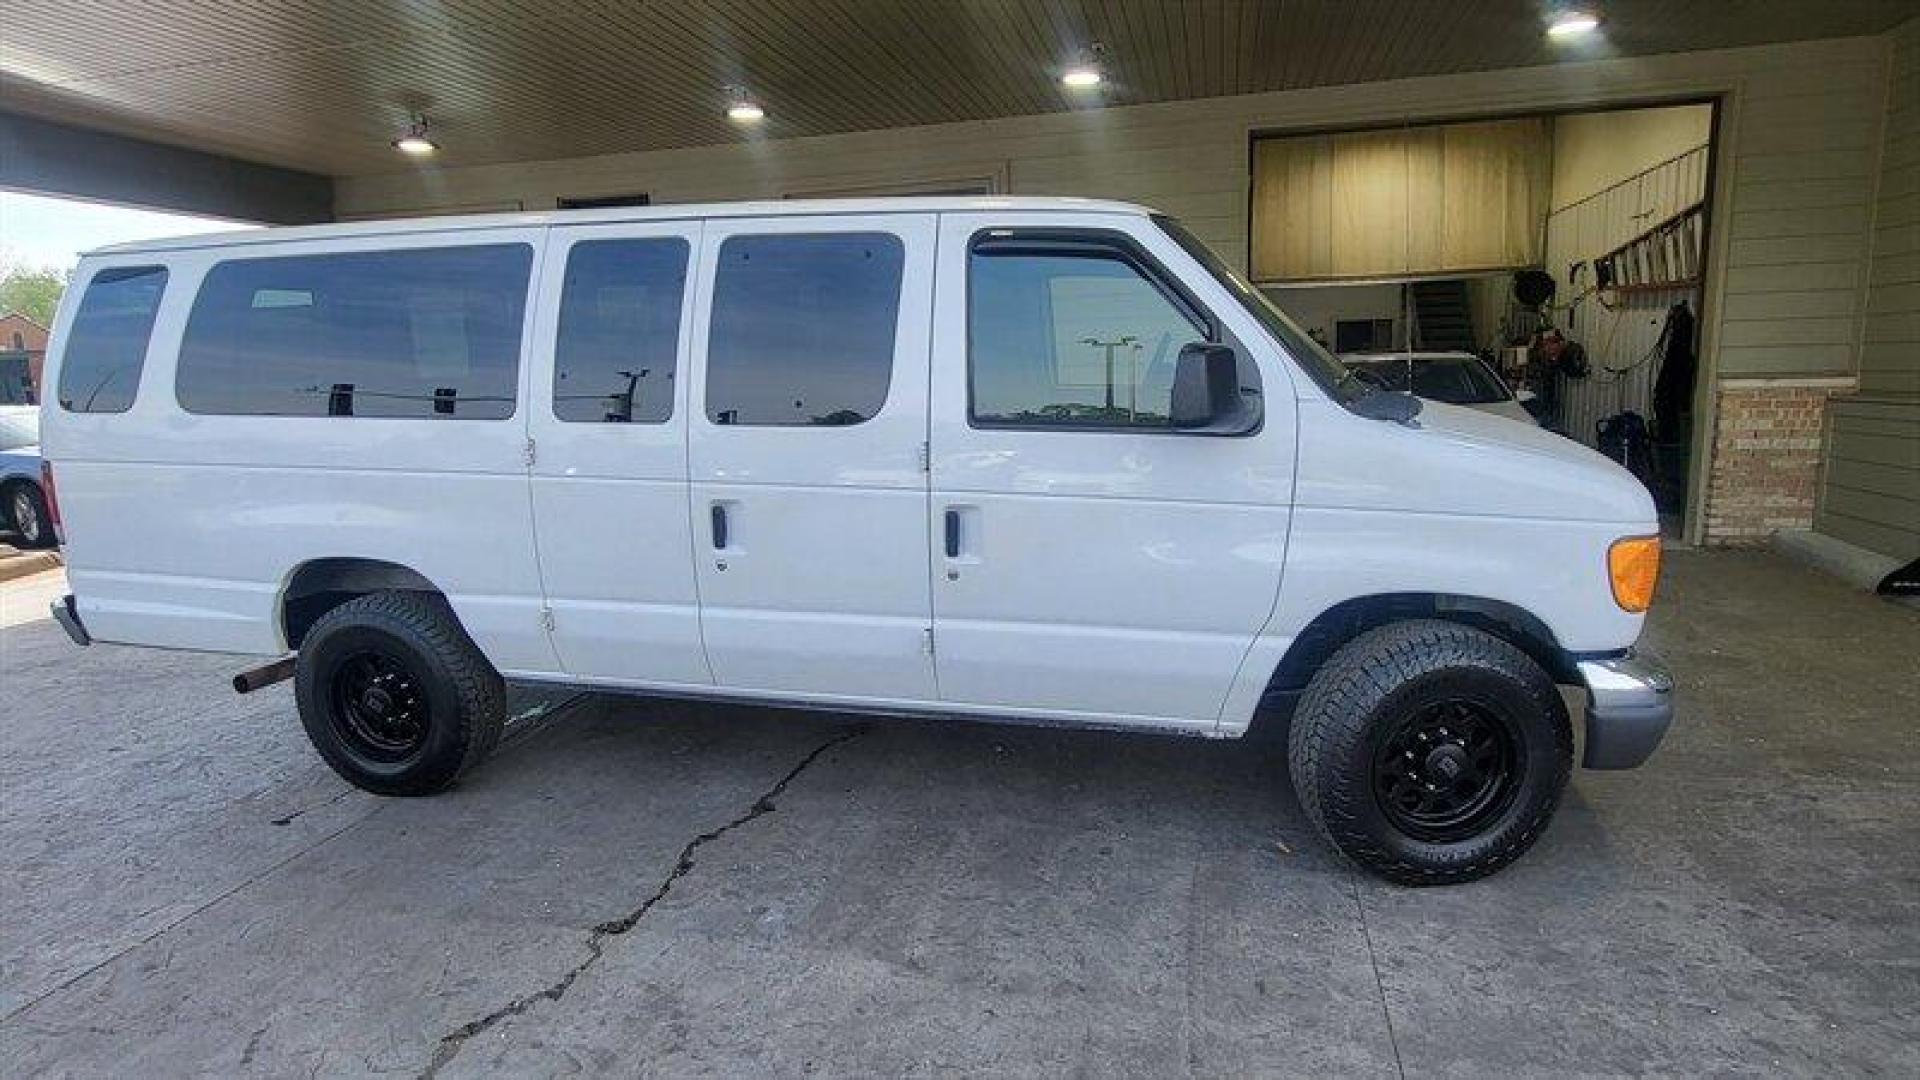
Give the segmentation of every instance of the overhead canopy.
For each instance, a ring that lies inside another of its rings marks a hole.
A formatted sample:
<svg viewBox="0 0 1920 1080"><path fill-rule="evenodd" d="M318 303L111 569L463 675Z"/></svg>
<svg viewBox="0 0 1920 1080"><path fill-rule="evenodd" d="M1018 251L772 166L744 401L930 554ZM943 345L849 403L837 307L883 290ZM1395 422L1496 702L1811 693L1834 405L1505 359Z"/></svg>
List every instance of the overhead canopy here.
<svg viewBox="0 0 1920 1080"><path fill-rule="evenodd" d="M436 165L466 165L813 135L1120 105L1886 31L1911 13L1910 5L1875 0L1780 3L1775 0L1606 0L1600 32L1574 43L1547 39L1543 0L1303 0L1211 3L1144 0L729 0L579 4L530 0L339 0L307 5L220 3L155 5L145 0L9 0L0 48L0 99L9 111L329 177L407 169L388 144L422 114L443 146ZM1093 92L1068 90L1058 80L1064 66L1098 42L1108 83ZM723 118L729 84L742 87L768 110L765 123L746 129Z"/></svg>

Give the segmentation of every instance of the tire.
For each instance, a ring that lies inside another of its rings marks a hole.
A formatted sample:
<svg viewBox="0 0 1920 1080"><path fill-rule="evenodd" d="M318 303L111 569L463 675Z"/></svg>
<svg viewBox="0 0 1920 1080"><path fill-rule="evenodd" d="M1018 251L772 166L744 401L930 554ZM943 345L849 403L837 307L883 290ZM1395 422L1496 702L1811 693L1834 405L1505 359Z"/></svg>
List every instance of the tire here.
<svg viewBox="0 0 1920 1080"><path fill-rule="evenodd" d="M1432 885L1469 881L1494 873L1523 855L1547 827L1570 775L1574 742L1565 704L1549 675L1525 653L1493 635L1459 624L1425 620L1392 624L1363 634L1334 654L1310 682L1294 715L1288 741L1291 777L1308 817L1338 851L1360 867L1399 884Z"/></svg>
<svg viewBox="0 0 1920 1080"><path fill-rule="evenodd" d="M495 749L505 721L505 682L463 630L444 598L425 593L379 592L358 597L327 612L306 632L295 667L296 699L302 723L317 752L343 779L364 790L389 796L421 796L443 791Z"/></svg>
<svg viewBox="0 0 1920 1080"><path fill-rule="evenodd" d="M37 486L29 482L20 482L9 486L5 491L4 508L5 517L16 535L17 545L23 549L39 549L52 547L56 541L50 513L44 495Z"/></svg>

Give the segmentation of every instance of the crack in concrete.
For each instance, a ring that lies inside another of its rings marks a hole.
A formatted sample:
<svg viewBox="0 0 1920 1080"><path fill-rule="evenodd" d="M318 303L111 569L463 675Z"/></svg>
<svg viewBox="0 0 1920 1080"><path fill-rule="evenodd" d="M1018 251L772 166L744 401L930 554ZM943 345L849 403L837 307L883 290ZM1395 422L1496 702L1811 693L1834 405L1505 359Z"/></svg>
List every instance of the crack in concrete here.
<svg viewBox="0 0 1920 1080"><path fill-rule="evenodd" d="M1375 980L1391 1050L1395 1059L1396 1073L1400 1080L1405 1080L1406 1072L1398 1043L1391 1010L1387 1000L1384 981L1366 917L1365 906L1356 871L1356 875L1351 885L1351 891L1356 907L1360 926Z"/></svg>
<svg viewBox="0 0 1920 1080"><path fill-rule="evenodd" d="M356 789L348 786L335 795L319 803L307 807L301 808L281 817L270 819L269 825L286 827L299 818L309 813L334 805L351 795Z"/></svg>
<svg viewBox="0 0 1920 1080"><path fill-rule="evenodd" d="M847 728L813 749L753 803L746 812L717 827L696 836L680 850L673 867L652 894L626 915L595 925L587 941L587 956L549 985L516 998L480 1018L468 1022L441 1037L430 1062L418 1075L419 1080L433 1080L459 1053L467 1042L503 1021L523 1014L541 1003L560 1001L580 978L604 956L608 939L629 933L695 866L694 852L702 846L777 809L773 800L825 753L862 735L869 729L863 724Z"/></svg>

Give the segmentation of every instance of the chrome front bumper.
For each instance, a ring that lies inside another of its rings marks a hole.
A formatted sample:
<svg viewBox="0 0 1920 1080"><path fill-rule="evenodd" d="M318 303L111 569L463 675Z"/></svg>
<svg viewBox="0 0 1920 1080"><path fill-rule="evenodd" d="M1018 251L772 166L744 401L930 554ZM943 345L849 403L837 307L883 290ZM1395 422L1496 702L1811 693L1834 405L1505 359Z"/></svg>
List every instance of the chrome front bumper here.
<svg viewBox="0 0 1920 1080"><path fill-rule="evenodd" d="M1643 764L1660 744L1673 718L1672 679L1662 663L1650 653L1631 650L1619 656L1577 661L1576 669L1589 694L1586 716L1586 743L1581 765L1590 769L1629 769Z"/></svg>

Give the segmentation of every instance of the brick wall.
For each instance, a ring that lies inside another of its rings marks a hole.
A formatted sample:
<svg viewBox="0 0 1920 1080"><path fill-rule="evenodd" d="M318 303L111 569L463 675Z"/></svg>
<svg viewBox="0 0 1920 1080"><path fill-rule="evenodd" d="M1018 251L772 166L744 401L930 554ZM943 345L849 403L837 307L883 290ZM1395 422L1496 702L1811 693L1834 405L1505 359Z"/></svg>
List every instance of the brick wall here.
<svg viewBox="0 0 1920 1080"><path fill-rule="evenodd" d="M1710 458L1704 539L1710 545L1762 544L1776 529L1810 529L1817 500L1823 456L1825 402L1845 387L1793 385L1746 385L1736 382L1722 384Z"/></svg>

